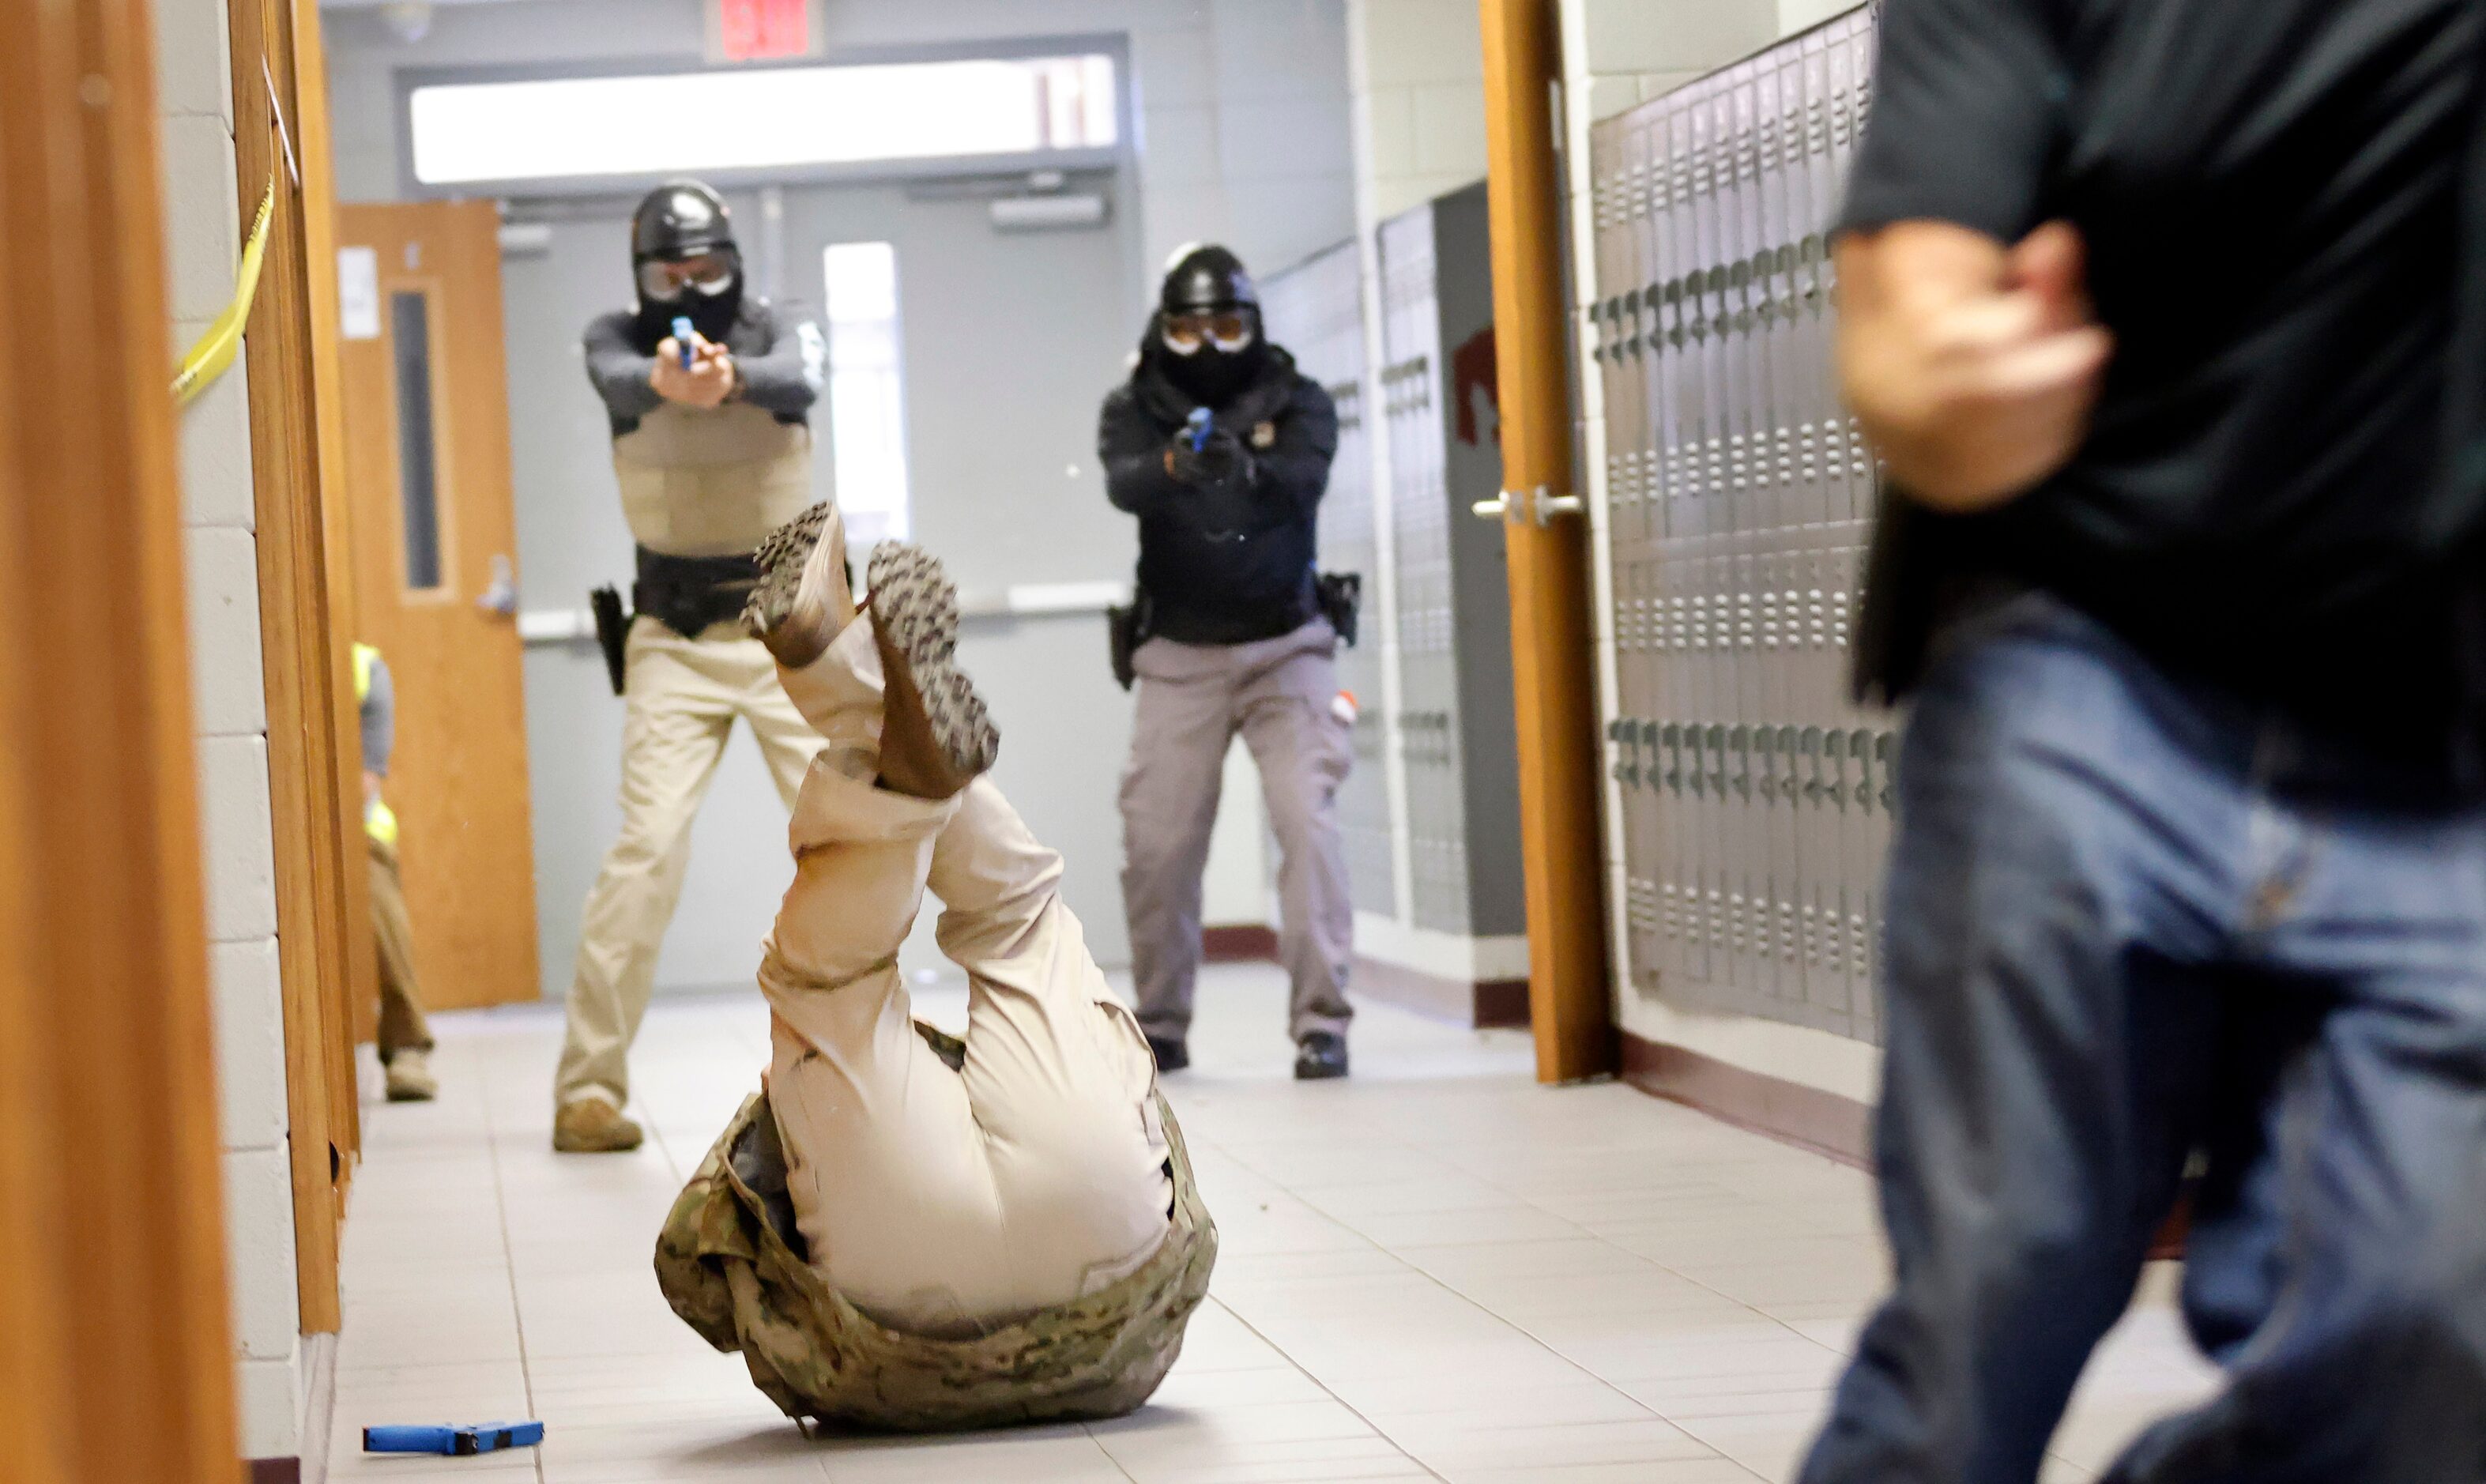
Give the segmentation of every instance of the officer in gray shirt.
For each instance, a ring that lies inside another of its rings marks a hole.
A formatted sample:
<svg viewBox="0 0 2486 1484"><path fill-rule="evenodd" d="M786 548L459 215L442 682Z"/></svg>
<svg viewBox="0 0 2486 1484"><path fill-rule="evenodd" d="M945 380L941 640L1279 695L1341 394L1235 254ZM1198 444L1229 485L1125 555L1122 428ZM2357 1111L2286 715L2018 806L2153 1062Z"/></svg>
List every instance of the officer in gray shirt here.
<svg viewBox="0 0 2486 1484"><path fill-rule="evenodd" d="M787 808L820 741L784 695L767 653L738 623L756 575L751 557L763 537L812 505L810 412L824 381L825 349L818 328L750 295L725 202L704 184L677 180L647 196L632 221L635 305L596 318L583 340L588 375L608 412L618 490L637 547L636 618L604 636L627 701L622 790L623 824L586 903L556 1088L555 1148L570 1153L635 1148L643 1134L622 1112L628 1099L626 1056L649 998L660 942L677 905L687 863L688 832L737 717L751 726Z"/></svg>

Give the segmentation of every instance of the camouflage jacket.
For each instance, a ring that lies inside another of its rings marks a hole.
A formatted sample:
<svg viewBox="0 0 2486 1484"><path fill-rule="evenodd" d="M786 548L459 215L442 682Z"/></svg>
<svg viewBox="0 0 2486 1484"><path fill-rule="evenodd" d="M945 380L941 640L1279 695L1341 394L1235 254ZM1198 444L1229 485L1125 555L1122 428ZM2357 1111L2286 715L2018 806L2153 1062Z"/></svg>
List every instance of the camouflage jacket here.
<svg viewBox="0 0 2486 1484"><path fill-rule="evenodd" d="M1174 1363L1188 1318L1206 1293L1217 1247L1217 1232L1201 1200L1179 1128L1160 1096L1175 1195L1172 1230L1154 1257L1112 1286L974 1338L944 1340L898 1333L874 1323L830 1288L802 1256L777 1128L764 1091L747 1100L677 1199L659 1238L654 1267L675 1312L720 1351L741 1354L757 1386L787 1414L905 1431L934 1431L1120 1415L1144 1404ZM953 1038L918 1027L946 1058L961 1054Z"/></svg>

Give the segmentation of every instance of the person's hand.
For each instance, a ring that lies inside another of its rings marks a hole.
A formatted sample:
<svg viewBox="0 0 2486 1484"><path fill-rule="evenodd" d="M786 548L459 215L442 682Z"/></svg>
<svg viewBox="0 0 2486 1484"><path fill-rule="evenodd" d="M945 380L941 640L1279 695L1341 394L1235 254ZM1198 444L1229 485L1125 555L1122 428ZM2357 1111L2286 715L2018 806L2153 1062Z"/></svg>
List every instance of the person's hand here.
<svg viewBox="0 0 2486 1484"><path fill-rule="evenodd" d="M1196 487L1213 487L1250 474L1251 456L1238 438L1226 428L1213 428L1202 448L1194 450L1189 432L1177 433L1166 453L1168 474L1179 482Z"/></svg>
<svg viewBox="0 0 2486 1484"><path fill-rule="evenodd" d="M686 369L681 365L681 344L670 336L659 344L650 376L650 387L668 400L706 410L721 405L735 389L737 374L729 349L694 333L691 365Z"/></svg>
<svg viewBox="0 0 2486 1484"><path fill-rule="evenodd" d="M1839 372L1847 399L1899 489L1922 505L1956 513L2004 505L2063 467L2085 439L2113 342L2094 320L2085 289L2083 239L2068 223L2049 223L2013 247L1949 223L1909 222L1842 239L1837 252L1840 286Z"/></svg>

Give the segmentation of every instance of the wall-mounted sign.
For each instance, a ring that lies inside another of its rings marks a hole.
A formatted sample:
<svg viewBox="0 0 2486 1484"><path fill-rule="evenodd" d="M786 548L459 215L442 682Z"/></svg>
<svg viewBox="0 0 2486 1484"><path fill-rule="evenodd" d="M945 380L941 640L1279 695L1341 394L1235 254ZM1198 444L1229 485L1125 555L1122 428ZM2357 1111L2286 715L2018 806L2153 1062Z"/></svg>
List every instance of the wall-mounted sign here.
<svg viewBox="0 0 2486 1484"><path fill-rule="evenodd" d="M820 56L823 41L822 0L707 0L708 55L711 63L737 63Z"/></svg>
<svg viewBox="0 0 2486 1484"><path fill-rule="evenodd" d="M341 333L346 340L370 340L381 337L380 299L375 248L350 245L338 248Z"/></svg>

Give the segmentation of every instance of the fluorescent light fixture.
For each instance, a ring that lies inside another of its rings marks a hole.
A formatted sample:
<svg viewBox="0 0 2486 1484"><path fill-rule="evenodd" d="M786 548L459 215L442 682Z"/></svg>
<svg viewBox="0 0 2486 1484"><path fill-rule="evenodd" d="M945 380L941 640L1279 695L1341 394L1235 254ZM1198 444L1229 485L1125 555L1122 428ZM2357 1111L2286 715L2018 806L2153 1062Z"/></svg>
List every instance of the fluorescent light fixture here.
<svg viewBox="0 0 2486 1484"><path fill-rule="evenodd" d="M411 94L409 126L416 179L433 185L616 176L646 176L1045 152L1113 146L1118 137L1115 62L1107 55L748 69L424 85Z"/></svg>

